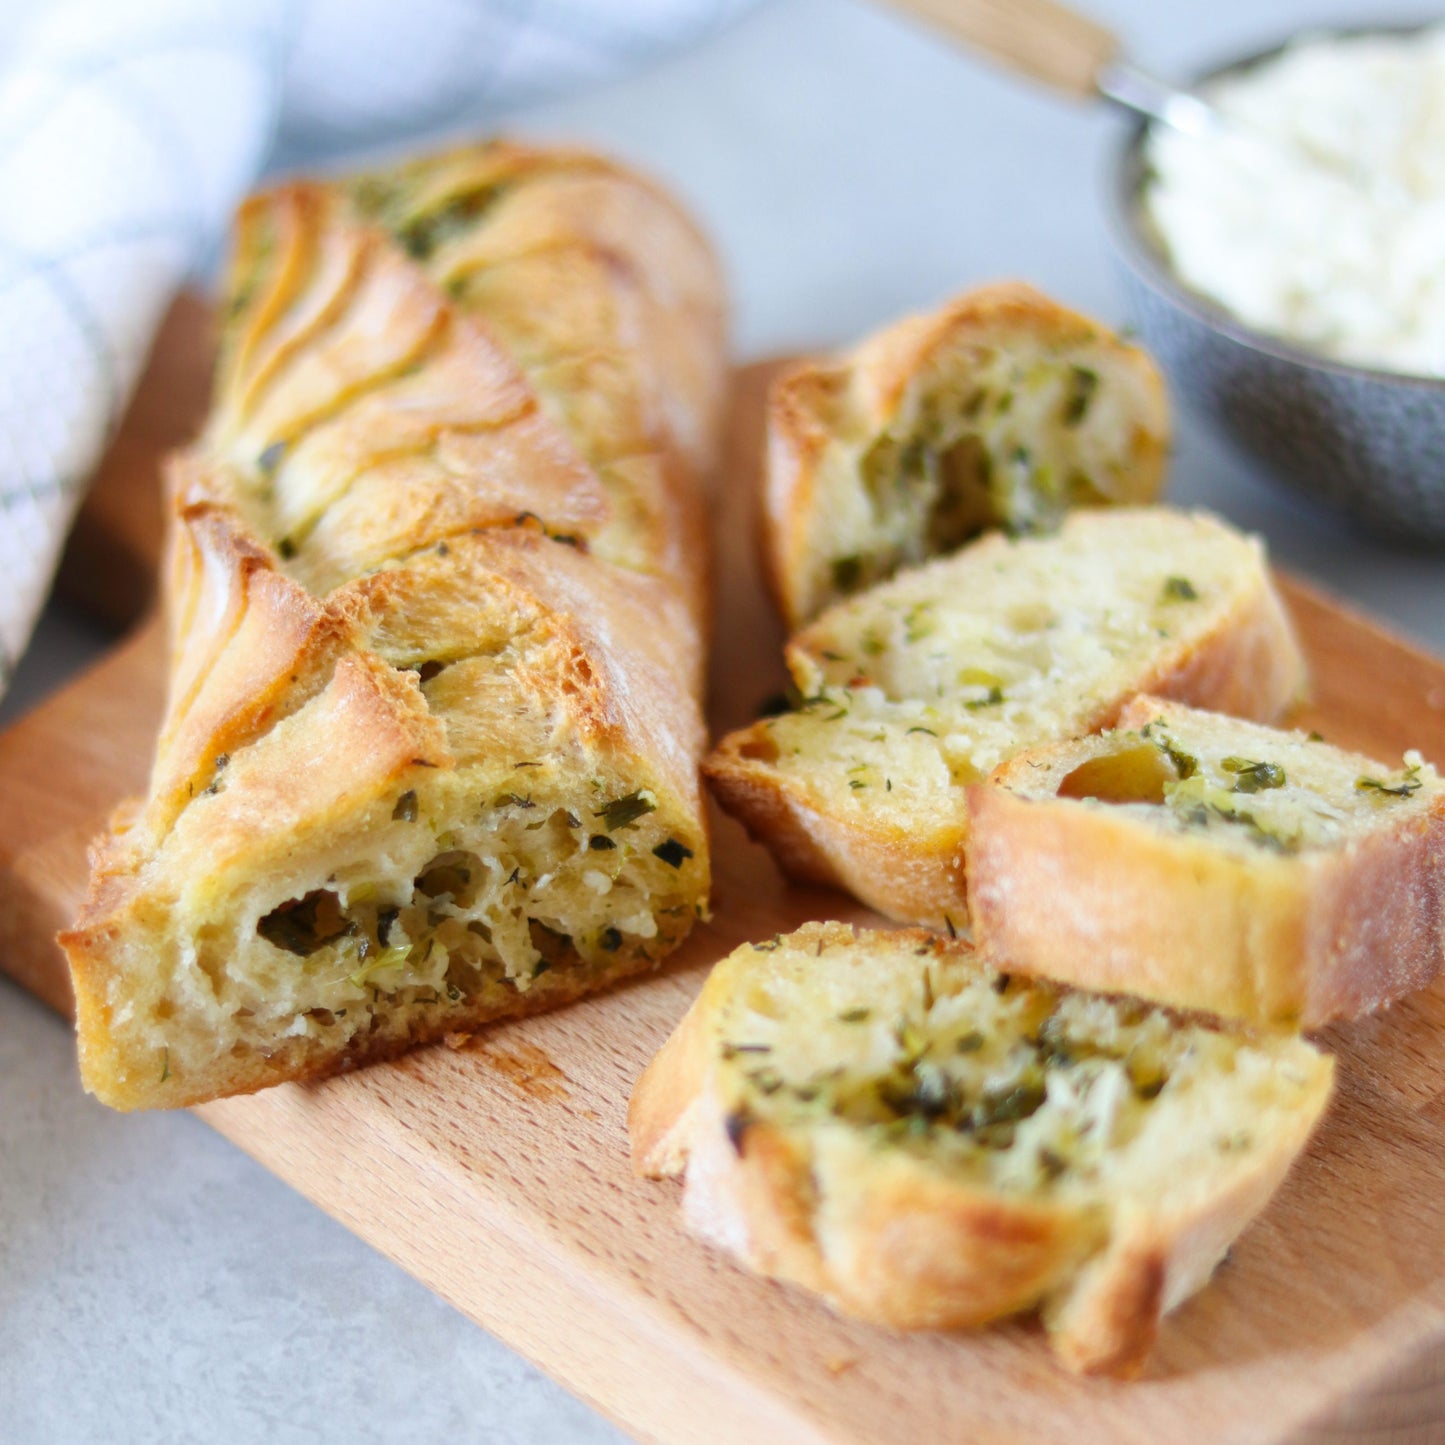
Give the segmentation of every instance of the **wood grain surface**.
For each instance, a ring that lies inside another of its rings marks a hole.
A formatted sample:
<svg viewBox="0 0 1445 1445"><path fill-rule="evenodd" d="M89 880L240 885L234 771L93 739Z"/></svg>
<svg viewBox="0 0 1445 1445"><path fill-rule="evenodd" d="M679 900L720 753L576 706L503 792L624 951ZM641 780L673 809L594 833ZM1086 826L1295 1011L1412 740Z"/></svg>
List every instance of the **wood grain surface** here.
<svg viewBox="0 0 1445 1445"><path fill-rule="evenodd" d="M1036 1325L1020 1321L982 1334L901 1336L840 1319L805 1293L752 1278L680 1231L677 1187L631 1177L623 1119L630 1085L688 1005L711 963L737 944L820 917L870 918L843 897L784 886L765 853L717 817L715 917L661 973L545 1017L493 1026L459 1050L440 1046L320 1086L286 1086L198 1110L208 1122L368 1241L641 1439L673 1442L1094 1441L1432 1441L1445 1436L1445 986L1324 1037L1340 1059L1339 1092L1324 1127L1265 1215L1241 1240L1214 1284L1167 1321L1145 1378L1133 1384L1072 1379L1053 1364ZM159 631L152 624L0 737L0 965L59 1009L69 1004L62 961L51 939L83 889L85 844L116 799L143 786L164 676ZM1313 591L1291 582L1286 589L1315 671L1315 700L1301 720L1339 742L1393 757L1410 744L1445 762L1445 663L1410 648ZM720 729L745 721L781 680L778 633L757 574L750 502L763 369L743 372L719 518L719 606L712 674L712 722ZM191 380L207 359L199 307L178 312L141 400L152 436L171 440L195 423L201 388L158 384L157 376ZM139 442L108 469L99 505L136 522L154 486L155 452ZM119 545L142 573L153 554L154 532L136 523Z"/></svg>

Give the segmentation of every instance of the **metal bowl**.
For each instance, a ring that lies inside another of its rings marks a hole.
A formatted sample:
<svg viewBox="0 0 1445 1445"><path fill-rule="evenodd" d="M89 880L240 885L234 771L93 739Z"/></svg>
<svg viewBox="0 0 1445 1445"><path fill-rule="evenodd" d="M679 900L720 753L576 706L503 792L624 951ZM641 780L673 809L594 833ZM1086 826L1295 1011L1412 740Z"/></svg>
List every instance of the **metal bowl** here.
<svg viewBox="0 0 1445 1445"><path fill-rule="evenodd" d="M1388 541L1419 547L1445 548L1445 381L1334 362L1249 327L1213 301L1189 289L1174 272L1143 208L1145 124L1131 132L1116 157L1109 193L1111 229L1134 322L1144 342L1162 362L1176 392L1193 411L1281 482L1347 514L1361 529ZM1255 66L1279 53L1279 45L1201 75L1198 83ZM1421 26L1369 27L1403 33Z"/></svg>

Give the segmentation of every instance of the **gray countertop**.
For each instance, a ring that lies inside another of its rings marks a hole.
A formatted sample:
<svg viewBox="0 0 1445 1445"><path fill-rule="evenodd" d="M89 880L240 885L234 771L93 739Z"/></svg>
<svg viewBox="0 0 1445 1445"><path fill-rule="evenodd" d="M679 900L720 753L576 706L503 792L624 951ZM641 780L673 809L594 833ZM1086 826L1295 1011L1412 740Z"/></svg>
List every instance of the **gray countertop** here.
<svg viewBox="0 0 1445 1445"><path fill-rule="evenodd" d="M611 1426L189 1116L114 1116L79 1092L69 1030L14 986L0 979L0 1436L10 1442L414 1440L581 1442L619 1438ZM777 0L705 46L643 75L514 118L512 126L538 136L579 137L633 157L675 185L715 236L731 273L740 356L845 340L903 311L932 303L975 281L1018 276L1107 319L1122 320L1099 195L1117 121L1049 98L972 63L877 10L846 0ZM1359 541L1347 527L1270 488L1182 412L1172 486L1175 499L1209 505L1267 537L1276 556L1438 650L1445 650L1445 560L1389 552ZM1207 6L1156 0L1099 0L1091 9L1126 34L1139 57L1174 73L1269 42L1294 25L1368 17L1372 0L1216 0ZM3 723L62 681L104 641L87 621L53 606L0 714Z"/></svg>

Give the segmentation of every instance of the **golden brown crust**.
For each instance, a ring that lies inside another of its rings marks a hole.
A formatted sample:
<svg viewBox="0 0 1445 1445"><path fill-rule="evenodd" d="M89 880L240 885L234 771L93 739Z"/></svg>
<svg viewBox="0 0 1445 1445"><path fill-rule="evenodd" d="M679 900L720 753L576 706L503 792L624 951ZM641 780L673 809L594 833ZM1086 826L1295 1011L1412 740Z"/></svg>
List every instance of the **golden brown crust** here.
<svg viewBox="0 0 1445 1445"><path fill-rule="evenodd" d="M826 1220L832 1234L830 1294L846 1311L897 1329L973 1329L1030 1307L1061 1281L1092 1241L1090 1226L1074 1211L1020 1199L1005 1199L931 1176L904 1160L859 1165L877 1171L858 1198Z"/></svg>
<svg viewBox="0 0 1445 1445"><path fill-rule="evenodd" d="M985 952L1029 973L1267 1026L1315 1027L1372 1010L1430 982L1445 963L1445 792L1393 819L1387 813L1366 828L1346 831L1334 843L1286 856L1263 848L1230 850L1209 834L1167 833L1134 814L1054 796L1064 777L1111 744L1085 740L1028 750L996 771L989 783L969 788L967 865L976 938ZM1149 697L1126 708L1119 725L1130 731L1188 714ZM1385 775L1389 769L1359 756L1349 775ZM1261 740L1252 728L1233 751L1250 756L1260 751Z"/></svg>
<svg viewBox="0 0 1445 1445"><path fill-rule="evenodd" d="M1128 1377L1139 1372L1163 1316L1204 1284L1231 1242L1268 1201L1317 1122L1330 1092L1331 1063L1297 1042L1278 1045L1279 1067L1292 1079L1271 1106L1268 1121L1236 1103L1226 1126L1268 1131L1248 1146L1248 1163L1208 1158L1213 1146L1205 1127L1187 1180L1172 1180L1163 1191L1112 1184L1101 1194L1007 1190L862 1132L780 1121L763 1113L730 1075L727 1013L766 977L780 948L812 961L820 974L883 948L900 957L928 953L936 970L967 964L971 951L918 930L879 933L812 923L761 951L747 944L717 966L694 1004L639 1081L628 1114L635 1169L647 1176L686 1175L683 1213L689 1229L762 1274L812 1289L843 1312L898 1329L971 1328L1041 1305L1054 1349L1071 1370Z"/></svg>
<svg viewBox="0 0 1445 1445"><path fill-rule="evenodd" d="M1223 1185L1171 1209L1125 1208L1118 1215L1108 1247L1083 1267L1069 1292L1046 1305L1043 1312L1053 1349L1070 1369L1087 1374L1132 1378L1141 1373L1163 1317L1204 1286L1246 1224L1265 1208L1302 1150L1327 1103L1332 1077L1332 1061L1328 1061L1313 1085L1309 1101L1263 1141L1249 1169L1238 1172Z"/></svg>
<svg viewBox="0 0 1445 1445"><path fill-rule="evenodd" d="M914 828L899 828L877 818L843 817L804 777L781 775L767 760L769 737L763 722L724 737L703 762L704 777L722 809L741 823L752 840L766 846L785 875L799 882L843 889L884 915L905 922L919 922L943 931L961 927L967 916L962 826L952 817L920 818Z"/></svg>
<svg viewBox="0 0 1445 1445"><path fill-rule="evenodd" d="M686 1117L702 1086L708 1065L707 1011L700 994L637 1081L629 1100L627 1120L632 1162L635 1173L654 1179L680 1174L686 1161L688 1131Z"/></svg>
<svg viewBox="0 0 1445 1445"><path fill-rule="evenodd" d="M1138 692L1240 717L1273 723L1304 700L1308 673L1299 642L1279 594L1266 573L1266 584L1241 595L1238 605L1199 646L1167 656L1156 671L1141 678ZM1118 718L1119 709L1114 709L1094 726L1112 726Z"/></svg>
<svg viewBox="0 0 1445 1445"><path fill-rule="evenodd" d="M965 385L995 357L1036 349L1046 355L1085 357L1095 370L1116 373L1129 393L1128 437L1120 444L1128 463L1109 500L1136 503L1153 501L1162 486L1170 435L1168 400L1162 379L1150 358L1087 317L1061 306L1025 283L1007 282L975 288L928 314L908 316L885 327L839 356L801 362L778 377L769 392L763 518L764 552L775 597L789 626L800 627L837 595L820 580L832 559L827 539L836 523L829 513L840 501L830 465L851 475L863 466L868 447L892 432L919 425L902 415L930 386ZM947 549L928 545L920 556Z"/></svg>
<svg viewBox="0 0 1445 1445"><path fill-rule="evenodd" d="M778 767L778 747L767 719L721 738L704 763L704 773L721 806L772 852L784 872L800 881L840 887L889 917L945 930L962 927L968 912L965 849L970 824L962 785L940 793L933 807L900 819L879 808L840 802L824 774ZM1251 558L1252 571L1236 579L1226 605L1215 608L1209 628L1184 640L1162 639L1150 662L1073 718L1065 732L1089 732L1112 726L1130 699L1142 691L1249 718L1274 721L1301 699L1307 674L1298 641L1259 554ZM886 621L885 590L878 589L824 613L787 643L788 666L801 691L811 693L828 668L839 617L848 609L867 609ZM966 591L971 574L983 573L1016 545L995 533L955 556L913 573L914 578L934 578L941 598ZM1148 517L1150 509L1096 515L1103 524L1128 528L1131 517ZM1111 544L1106 530L1097 539L1101 548Z"/></svg>
<svg viewBox="0 0 1445 1445"><path fill-rule="evenodd" d="M155 957L236 926L268 877L279 890L300 860L363 847L369 831L394 821L400 795L442 814L465 806L465 778L490 776L505 758L574 771L576 827L590 822L604 778L642 792L672 829L671 870L689 863L687 922L707 899L706 830L695 763L705 742L699 707L705 627L704 511L725 375L720 280L704 241L662 192L598 156L499 143L427 158L396 172L333 184L294 182L250 199L240 211L215 403L204 438L172 467L167 583L172 645L171 687L149 797L97 851L89 899L63 941L75 970L85 1083L117 1106L175 1105L345 1068L504 1014L531 1012L650 965L687 930L670 922L654 944L607 944L607 963L552 969L509 997L427 1008L389 1021L381 1005L367 1029L310 1028L181 1076L178 1055L132 1039L130 983Z"/></svg>
<svg viewBox="0 0 1445 1445"><path fill-rule="evenodd" d="M158 743L147 808L147 831L152 840L162 838L186 804L212 781L216 759L239 749L297 707L323 685L348 639L345 620L282 574L269 550L240 526L232 513L211 503L188 500L185 461L171 469L175 508L168 536L167 596L172 638L172 661L166 713Z"/></svg>

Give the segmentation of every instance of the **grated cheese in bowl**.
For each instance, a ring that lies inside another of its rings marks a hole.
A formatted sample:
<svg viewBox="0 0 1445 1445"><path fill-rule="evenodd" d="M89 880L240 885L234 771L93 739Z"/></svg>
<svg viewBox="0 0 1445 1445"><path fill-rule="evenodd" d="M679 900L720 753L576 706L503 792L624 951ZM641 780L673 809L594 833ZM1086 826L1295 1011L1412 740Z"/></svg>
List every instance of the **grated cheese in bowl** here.
<svg viewBox="0 0 1445 1445"><path fill-rule="evenodd" d="M1200 91L1229 122L1225 131L1202 139L1155 127L1147 139L1146 209L1179 278L1248 325L1336 361L1419 376L1445 377L1445 73L1445 24L1408 32L1304 37L1266 60L1210 81Z"/></svg>

